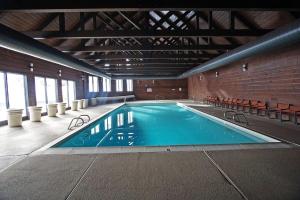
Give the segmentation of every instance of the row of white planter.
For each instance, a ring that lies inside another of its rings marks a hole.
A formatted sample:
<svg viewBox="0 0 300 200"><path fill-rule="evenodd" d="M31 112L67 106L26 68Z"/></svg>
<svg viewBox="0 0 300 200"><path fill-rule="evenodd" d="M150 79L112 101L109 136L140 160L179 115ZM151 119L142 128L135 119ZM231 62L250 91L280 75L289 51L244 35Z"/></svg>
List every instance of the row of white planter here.
<svg viewBox="0 0 300 200"><path fill-rule="evenodd" d="M23 109L10 109L7 111L8 115L8 126L11 127L15 127L22 126L22 117ZM60 102L61 103L49 104L47 106L48 111L47 113L49 117L56 117L56 113L61 114L59 115L64 115L66 110L66 103ZM36 122L40 122L41 121L41 117L42 107L35 106L32 106L28 107L30 119L30 121ZM83 99L79 100L76 100L72 101L71 108L72 111L76 111L79 109L83 109L88 107L88 99Z"/></svg>

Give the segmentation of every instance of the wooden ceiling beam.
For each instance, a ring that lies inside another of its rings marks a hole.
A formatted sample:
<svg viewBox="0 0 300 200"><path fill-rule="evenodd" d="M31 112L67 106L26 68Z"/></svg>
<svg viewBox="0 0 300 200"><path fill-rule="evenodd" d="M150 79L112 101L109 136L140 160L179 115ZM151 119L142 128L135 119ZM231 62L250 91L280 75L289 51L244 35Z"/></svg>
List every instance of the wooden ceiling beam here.
<svg viewBox="0 0 300 200"><path fill-rule="evenodd" d="M199 30L150 30L146 31L132 30L119 30L105 31L101 30L91 31L68 31L64 32L58 31L40 31L22 32L26 35L38 40L49 39L80 39L101 38L152 38L159 37L157 38L166 37L210 37L214 36L225 37L243 36L247 37L252 36L261 36L273 30L265 29L252 30L244 29L235 30L223 29L201 29Z"/></svg>
<svg viewBox="0 0 300 200"><path fill-rule="evenodd" d="M187 55L181 54L164 54L160 55L154 54L134 55L98 55L83 56L81 55L76 57L80 59L91 60L112 60L131 59L184 59L203 58L213 58L219 55L220 54L211 54L205 53L203 54L191 54Z"/></svg>
<svg viewBox="0 0 300 200"><path fill-rule="evenodd" d="M235 48L239 46L237 45L186 45L178 46L164 45L161 45L157 46L87 46L75 49L71 47L62 46L56 47L60 50L64 52L112 52L133 51L150 51L148 52L155 51L184 51L205 50L230 50Z"/></svg>
<svg viewBox="0 0 300 200"><path fill-rule="evenodd" d="M37 12L88 12L111 11L137 11L160 10L200 10L204 11L211 10L260 10L299 10L298 2L291 0L285 0L284 3L280 0L264 1L259 0L243 1L230 0L224 1L215 0L203 1L189 1L179 0L170 2L169 0L154 0L150 1L132 0L126 0L92 1L56 0L47 1L27 0L3 0L1 3L0 11L5 12L28 12L32 13Z"/></svg>

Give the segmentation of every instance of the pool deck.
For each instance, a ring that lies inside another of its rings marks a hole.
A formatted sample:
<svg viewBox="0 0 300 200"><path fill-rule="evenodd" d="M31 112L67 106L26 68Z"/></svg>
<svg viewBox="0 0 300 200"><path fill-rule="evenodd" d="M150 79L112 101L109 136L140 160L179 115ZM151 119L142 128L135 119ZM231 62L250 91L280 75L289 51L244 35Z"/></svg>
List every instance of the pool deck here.
<svg viewBox="0 0 300 200"><path fill-rule="evenodd" d="M43 117L43 123L24 122L23 128L16 128L0 127L0 199L149 199L286 199L300 199L300 148L296 144L300 144L300 127L290 123L281 123L277 120L270 120L264 117L247 116L250 124L249 128L266 133L270 136L286 140L295 144L282 144L276 147L266 145L248 149L216 149L202 148L192 151L187 149L169 148L163 152L157 152L107 153L63 154L31 154L35 151L46 144L67 133L66 129L71 118L80 114L86 113L94 118L120 105L121 104L111 104L88 108L78 112L68 111L67 115L55 118ZM221 118L223 114L222 110L191 103L194 108Z"/></svg>

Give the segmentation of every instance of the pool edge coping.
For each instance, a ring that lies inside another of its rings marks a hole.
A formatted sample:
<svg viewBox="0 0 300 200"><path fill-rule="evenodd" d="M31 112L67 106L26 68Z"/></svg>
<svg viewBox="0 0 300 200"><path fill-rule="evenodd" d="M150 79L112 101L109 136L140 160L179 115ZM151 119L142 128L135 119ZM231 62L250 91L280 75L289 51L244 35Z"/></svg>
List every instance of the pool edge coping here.
<svg viewBox="0 0 300 200"><path fill-rule="evenodd" d="M83 129L96 121L102 117L117 109L126 104L127 103L120 103L122 104L118 105L115 107L89 121L89 122L83 125L77 129L72 130L59 137L43 146L40 148L32 152L31 154L39 154L39 152L42 152L47 150L53 146L61 142L68 137Z"/></svg>
<svg viewBox="0 0 300 200"><path fill-rule="evenodd" d="M190 107L181 102L174 100L161 100L151 101L147 100L145 101L138 101L122 103L114 108L113 108L93 119L89 122L77 129L70 131L56 139L43 146L30 154L31 155L56 154L65 154L69 155L78 154L99 154L104 149L109 149L108 153L125 153L136 152L134 153L143 152L164 152L173 151L188 151L219 150L258 149L256 148L260 147L259 149L270 148L278 148L282 144L286 149L295 145L292 143L285 144L282 141L246 128L233 123L214 116L200 111ZM56 147L58 148L50 148L60 142L91 124L107 114L119 108L124 105L129 104L137 104L141 103L174 103L180 106L185 108L194 113L199 114L199 113L208 117L232 126L246 131L246 132L250 131L260 135L261 136L269 138L277 142L260 143L246 144L231 144L199 145L187 145L159 146L150 146L134 147L134 149L138 149L139 151L132 150L127 150L133 147L75 147L78 149L74 152L74 147L69 148L63 147L65 148ZM142 149L144 150L140 151Z"/></svg>
<svg viewBox="0 0 300 200"><path fill-rule="evenodd" d="M269 143L280 143L281 141L272 137L266 135L258 132L236 124L214 116L198 110L190 107L182 103L178 102L177 101L177 105L178 105L194 113L198 114L203 115L208 118L219 122L228 126L228 125L233 127L236 129L246 132L246 133L259 138L268 142Z"/></svg>

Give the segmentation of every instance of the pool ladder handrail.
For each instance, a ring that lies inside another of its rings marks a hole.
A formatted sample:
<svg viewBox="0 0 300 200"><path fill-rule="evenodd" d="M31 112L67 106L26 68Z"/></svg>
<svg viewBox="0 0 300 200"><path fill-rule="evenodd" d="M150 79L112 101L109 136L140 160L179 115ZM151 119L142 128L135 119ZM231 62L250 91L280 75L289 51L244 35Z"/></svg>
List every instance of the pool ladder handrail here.
<svg viewBox="0 0 300 200"><path fill-rule="evenodd" d="M224 112L224 116L226 119L233 120L236 122L241 123L246 123L244 124L249 125L249 123L246 117L243 113L238 113L234 111L230 110ZM231 114L230 113L232 114L231 117L227 114ZM240 117L244 118L243 119L242 121Z"/></svg>
<svg viewBox="0 0 300 200"><path fill-rule="evenodd" d="M90 120L90 116L88 115L80 115L80 116L73 118L69 124L68 129L68 130L72 130L72 128L77 127L79 127L86 123L88 123ZM76 120L75 124L73 125L75 126L70 126L72 125L74 120ZM85 117L88 119L86 121L82 118Z"/></svg>

